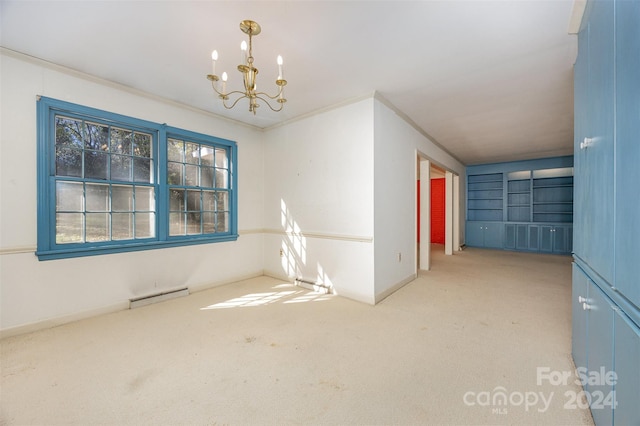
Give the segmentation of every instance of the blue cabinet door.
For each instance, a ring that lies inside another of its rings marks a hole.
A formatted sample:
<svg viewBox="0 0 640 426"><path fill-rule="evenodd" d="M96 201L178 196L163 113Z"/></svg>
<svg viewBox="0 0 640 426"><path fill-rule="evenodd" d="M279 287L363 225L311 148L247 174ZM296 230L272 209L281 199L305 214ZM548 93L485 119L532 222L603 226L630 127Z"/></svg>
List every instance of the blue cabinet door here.
<svg viewBox="0 0 640 426"><path fill-rule="evenodd" d="M503 233L504 227L503 223L499 222L486 222L484 228L484 246L488 248L503 248Z"/></svg>
<svg viewBox="0 0 640 426"><path fill-rule="evenodd" d="M640 72L640 1L617 1L616 6L616 171L616 201L615 260L616 286L620 292L640 309L640 243L640 200L638 187L640 180L640 80L638 76Z"/></svg>
<svg viewBox="0 0 640 426"><path fill-rule="evenodd" d="M540 238L539 239L540 226L538 225L529 225L528 228L528 234L529 232L528 239L529 249L532 250L537 251L539 250L539 246Z"/></svg>
<svg viewBox="0 0 640 426"><path fill-rule="evenodd" d="M504 222L473 222L467 221L465 241L468 246L476 247L497 248L504 248L504 243L503 237L504 235Z"/></svg>
<svg viewBox="0 0 640 426"><path fill-rule="evenodd" d="M528 239L529 239L528 225L524 224L518 224L515 231L516 235L516 250L529 250L529 243Z"/></svg>
<svg viewBox="0 0 640 426"><path fill-rule="evenodd" d="M544 225L539 227L540 236L539 237L539 247L540 251L547 252L553 252L553 236L554 226Z"/></svg>
<svg viewBox="0 0 640 426"><path fill-rule="evenodd" d="M588 294L589 280L586 274L575 264L573 264L572 283L572 354L576 368L587 368L587 312L584 305L587 301Z"/></svg>
<svg viewBox="0 0 640 426"><path fill-rule="evenodd" d="M589 287L589 296L585 306L587 311L587 359L588 377L602 377L614 371L613 366L613 327L614 309L609 300L602 291L591 281ZM586 388L591 398L591 414L596 425L607 425L613 423L613 405L604 403L607 397L612 398L613 384L600 379L597 383L589 383Z"/></svg>
<svg viewBox="0 0 640 426"><path fill-rule="evenodd" d="M592 268L608 282L613 283L613 274L614 202L614 163L613 159L614 137L614 2L610 0L595 0L591 4L588 27L588 100L586 107L588 122L586 136L588 140L581 150L586 152L586 166L579 178L586 185L581 189L587 191L587 205L576 206L576 214L585 216L582 232L586 261Z"/></svg>
<svg viewBox="0 0 640 426"><path fill-rule="evenodd" d="M570 255L573 251L573 226L569 225L565 227L566 231L566 239L565 252Z"/></svg>
<svg viewBox="0 0 640 426"><path fill-rule="evenodd" d="M505 234L504 248L506 249L510 249L512 250L516 248L516 225L514 224L506 224L505 227Z"/></svg>
<svg viewBox="0 0 640 426"><path fill-rule="evenodd" d="M588 377L594 377L601 378L609 372L613 372L614 328L614 310L610 301L605 295L593 282L589 282L589 295L585 307L587 311L587 359ZM596 425L608 425L613 423L613 406L603 403L608 396L613 397L613 384L604 380L598 380L597 383L588 383L587 390L591 398L591 411Z"/></svg>
<svg viewBox="0 0 640 426"><path fill-rule="evenodd" d="M484 222L467 222L466 232L465 239L467 245L473 247L484 247Z"/></svg>
<svg viewBox="0 0 640 426"><path fill-rule="evenodd" d="M588 78L588 27L585 23L587 19L583 19L583 26L578 35L578 55L574 67L574 195L574 225L576 232L574 243L574 253L582 259L587 259L585 237L588 232L586 210L588 203L588 193L589 189L586 180L587 173L586 158L586 151L579 148L587 136L588 128L587 108L589 87Z"/></svg>
<svg viewBox="0 0 640 426"><path fill-rule="evenodd" d="M614 361L617 380L615 386L617 406L614 410L614 424L619 425L640 425L640 403L639 399L640 391L640 329L625 315L617 310L614 321L615 335Z"/></svg>
<svg viewBox="0 0 640 426"><path fill-rule="evenodd" d="M555 226L552 231L553 245L553 253L567 253L571 250L568 250L568 230L569 226Z"/></svg>

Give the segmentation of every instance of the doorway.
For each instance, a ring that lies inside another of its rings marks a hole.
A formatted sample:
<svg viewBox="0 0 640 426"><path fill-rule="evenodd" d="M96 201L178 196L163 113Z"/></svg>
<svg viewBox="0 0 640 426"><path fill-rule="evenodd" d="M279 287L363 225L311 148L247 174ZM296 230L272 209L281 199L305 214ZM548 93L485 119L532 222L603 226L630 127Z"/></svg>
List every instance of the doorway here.
<svg viewBox="0 0 640 426"><path fill-rule="evenodd" d="M451 255L459 249L459 207L460 203L459 194L459 176L436 163L419 152L417 156L416 215L416 270L429 270L432 262L432 250L447 255Z"/></svg>

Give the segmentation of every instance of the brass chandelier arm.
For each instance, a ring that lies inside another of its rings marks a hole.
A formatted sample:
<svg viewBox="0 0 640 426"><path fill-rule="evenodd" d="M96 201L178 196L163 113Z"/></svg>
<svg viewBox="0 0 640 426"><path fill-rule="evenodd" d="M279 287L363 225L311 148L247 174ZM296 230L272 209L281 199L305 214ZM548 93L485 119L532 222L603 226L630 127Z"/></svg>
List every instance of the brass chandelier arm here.
<svg viewBox="0 0 640 426"><path fill-rule="evenodd" d="M271 99L276 99L283 93L283 89L281 86L280 89L278 93L272 96L267 93L263 92L257 92L255 93L256 97L259 97L259 95L263 95Z"/></svg>
<svg viewBox="0 0 640 426"><path fill-rule="evenodd" d="M231 109L242 99L247 97L243 94L244 93L238 91L230 92L230 93L226 95L221 95L223 102L223 106L227 109ZM243 95L241 96L240 96L233 102L231 106L227 106L226 101L229 97L229 94L233 94L236 93Z"/></svg>
<svg viewBox="0 0 640 426"><path fill-rule="evenodd" d="M262 100L272 111L277 112L281 111L283 109L284 103L285 102L278 102L280 103L280 107L278 108L277 109L271 106L270 102L266 99L258 95L262 94L263 93L258 93L257 95L256 93L256 98Z"/></svg>

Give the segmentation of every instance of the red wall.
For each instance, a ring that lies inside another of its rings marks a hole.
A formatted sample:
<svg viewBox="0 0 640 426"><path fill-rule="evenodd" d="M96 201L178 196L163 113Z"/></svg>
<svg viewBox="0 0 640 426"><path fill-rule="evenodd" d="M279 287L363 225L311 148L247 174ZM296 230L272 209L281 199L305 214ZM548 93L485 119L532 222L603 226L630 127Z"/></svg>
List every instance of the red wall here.
<svg viewBox="0 0 640 426"><path fill-rule="evenodd" d="M431 243L445 244L445 178L439 178L437 179L431 179Z"/></svg>

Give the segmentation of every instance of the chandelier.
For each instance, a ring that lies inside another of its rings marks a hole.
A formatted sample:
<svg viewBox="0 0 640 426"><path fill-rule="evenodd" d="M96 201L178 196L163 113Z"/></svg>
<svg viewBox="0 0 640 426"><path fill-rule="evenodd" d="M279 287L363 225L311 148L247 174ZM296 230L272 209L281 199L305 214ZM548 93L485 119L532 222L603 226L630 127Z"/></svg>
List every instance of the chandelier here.
<svg viewBox="0 0 640 426"><path fill-rule="evenodd" d="M232 109L242 99L247 98L249 101L249 111L256 114L256 110L260 105L257 100L263 101L271 110L276 112L281 111L286 101L283 95L284 86L288 83L283 78L282 67L283 61L281 56L277 56L278 72L278 76L276 82L278 88L276 95L270 95L264 92L258 92L256 81L258 70L254 65L254 59L252 55L252 37L257 35L261 32L261 28L259 24L250 20L245 20L240 23L240 30L249 36L248 47L246 42L242 40L241 47L243 58L243 63L237 66L238 71L242 73L244 85L244 91L236 91L226 92L226 85L228 77L226 72L222 72L221 81L216 72L216 62L218 58L218 54L215 49L211 55L213 66L212 74L207 74L207 79L211 81L212 87L222 101L225 108ZM271 105L270 100L275 100L280 105L275 107ZM235 98L235 100L230 100L230 98Z"/></svg>

